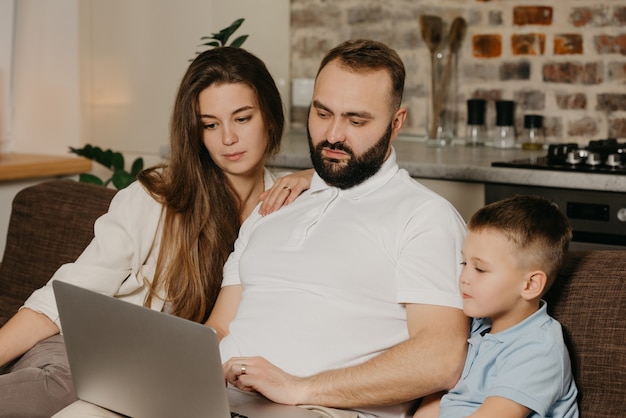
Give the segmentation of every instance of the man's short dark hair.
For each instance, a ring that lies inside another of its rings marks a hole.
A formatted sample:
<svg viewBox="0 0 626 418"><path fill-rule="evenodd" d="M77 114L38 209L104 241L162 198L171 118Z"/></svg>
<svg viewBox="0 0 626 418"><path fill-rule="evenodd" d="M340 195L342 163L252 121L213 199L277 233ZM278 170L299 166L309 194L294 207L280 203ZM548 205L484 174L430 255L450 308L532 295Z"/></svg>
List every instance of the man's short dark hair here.
<svg viewBox="0 0 626 418"><path fill-rule="evenodd" d="M364 39L346 41L331 49L322 60L317 75L331 61L338 60L342 66L356 72L386 70L389 74L392 84L391 100L390 104L394 112L400 107L402 100L406 73L404 65L397 52L383 43L377 41Z"/></svg>

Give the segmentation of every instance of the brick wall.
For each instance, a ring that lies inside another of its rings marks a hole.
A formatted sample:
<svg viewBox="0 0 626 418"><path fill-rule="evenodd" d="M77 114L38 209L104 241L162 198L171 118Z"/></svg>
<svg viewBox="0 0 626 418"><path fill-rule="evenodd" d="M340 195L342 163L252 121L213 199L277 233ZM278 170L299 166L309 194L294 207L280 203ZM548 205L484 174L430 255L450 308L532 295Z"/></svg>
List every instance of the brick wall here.
<svg viewBox="0 0 626 418"><path fill-rule="evenodd" d="M327 50L346 39L366 37L383 41L397 50L405 62L407 73L404 104L409 108L409 120L404 133L424 136L430 80L430 53L421 37L418 20L421 14L437 14L448 24L457 16L463 16L468 21L468 30L459 54L456 95L457 135L462 136L465 129L466 99L476 97L489 98L487 118L490 130L495 122L494 99L507 99L516 101L516 125L520 133L524 113L544 114L547 139L552 142L586 142L593 138L626 138L626 1L602 0L448 0L291 0L291 78L314 78L320 60ZM297 125L305 121L306 109L292 107L292 121Z"/></svg>

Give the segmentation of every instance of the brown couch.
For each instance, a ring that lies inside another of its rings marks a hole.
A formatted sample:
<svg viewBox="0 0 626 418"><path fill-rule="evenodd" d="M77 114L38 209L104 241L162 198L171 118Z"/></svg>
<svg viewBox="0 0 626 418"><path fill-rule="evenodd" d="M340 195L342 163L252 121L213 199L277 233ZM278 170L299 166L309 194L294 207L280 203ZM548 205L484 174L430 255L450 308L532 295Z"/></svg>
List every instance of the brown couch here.
<svg viewBox="0 0 626 418"><path fill-rule="evenodd" d="M562 270L560 280L547 296L551 312L563 325L580 394L581 418L614 418L626 415L626 252L614 251L570 252ZM14 199L5 252L0 269L0 324L4 323L17 309L32 290L44 284L59 266L76 258L92 237L94 220L107 210L109 203L115 192L109 189L65 180L54 180L24 189Z"/></svg>
<svg viewBox="0 0 626 418"><path fill-rule="evenodd" d="M111 189L69 180L52 180L23 189L14 198L7 236L5 250L0 266L0 324L4 324L16 311L31 292L45 284L52 275L62 264L74 261L93 237L93 224L96 218L107 211L109 203L116 192Z"/></svg>

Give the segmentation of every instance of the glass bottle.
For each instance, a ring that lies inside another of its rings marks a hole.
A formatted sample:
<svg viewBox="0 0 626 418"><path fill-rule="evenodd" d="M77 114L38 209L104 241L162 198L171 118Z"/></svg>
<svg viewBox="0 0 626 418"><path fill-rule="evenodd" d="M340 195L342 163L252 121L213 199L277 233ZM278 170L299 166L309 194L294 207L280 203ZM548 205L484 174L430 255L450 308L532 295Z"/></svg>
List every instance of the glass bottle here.
<svg viewBox="0 0 626 418"><path fill-rule="evenodd" d="M496 127L493 142L493 148L513 148L515 145L515 133L514 120L515 102L508 100L499 100L495 102L496 108Z"/></svg>
<svg viewBox="0 0 626 418"><path fill-rule="evenodd" d="M474 99L467 99L467 123L465 141L465 145L470 146L484 146L487 132L485 122L486 100L474 98Z"/></svg>
<svg viewBox="0 0 626 418"><path fill-rule="evenodd" d="M522 136L522 149L527 150L539 150L543 148L545 141L543 129L543 116L534 114L528 114L524 116L524 130Z"/></svg>

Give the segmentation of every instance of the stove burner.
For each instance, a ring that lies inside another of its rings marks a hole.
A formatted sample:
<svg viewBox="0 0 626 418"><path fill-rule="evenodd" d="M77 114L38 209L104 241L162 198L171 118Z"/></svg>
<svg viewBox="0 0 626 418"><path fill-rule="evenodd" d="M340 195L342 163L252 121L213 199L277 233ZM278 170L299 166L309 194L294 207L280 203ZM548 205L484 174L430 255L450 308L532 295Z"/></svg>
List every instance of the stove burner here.
<svg viewBox="0 0 626 418"><path fill-rule="evenodd" d="M577 152L577 150L573 150L575 151L570 151L568 152L566 157L565 162L569 164L574 165L578 164L582 162L582 157L581 153ZM555 163L558 161L554 161Z"/></svg>
<svg viewBox="0 0 626 418"><path fill-rule="evenodd" d="M491 165L497 167L503 167L550 170L610 174L626 174L626 143L620 143L615 139L591 140L586 147L581 148L575 143L553 144L549 145L546 157L492 163Z"/></svg>
<svg viewBox="0 0 626 418"><path fill-rule="evenodd" d="M624 153L620 154L616 153L612 153L607 156L606 165L612 167L619 167L622 163L622 157L620 157L624 155Z"/></svg>
<svg viewBox="0 0 626 418"><path fill-rule="evenodd" d="M586 164L590 165L591 166L597 166L601 164L602 164L602 162L600 154L595 152L590 152L587 157L586 160Z"/></svg>

